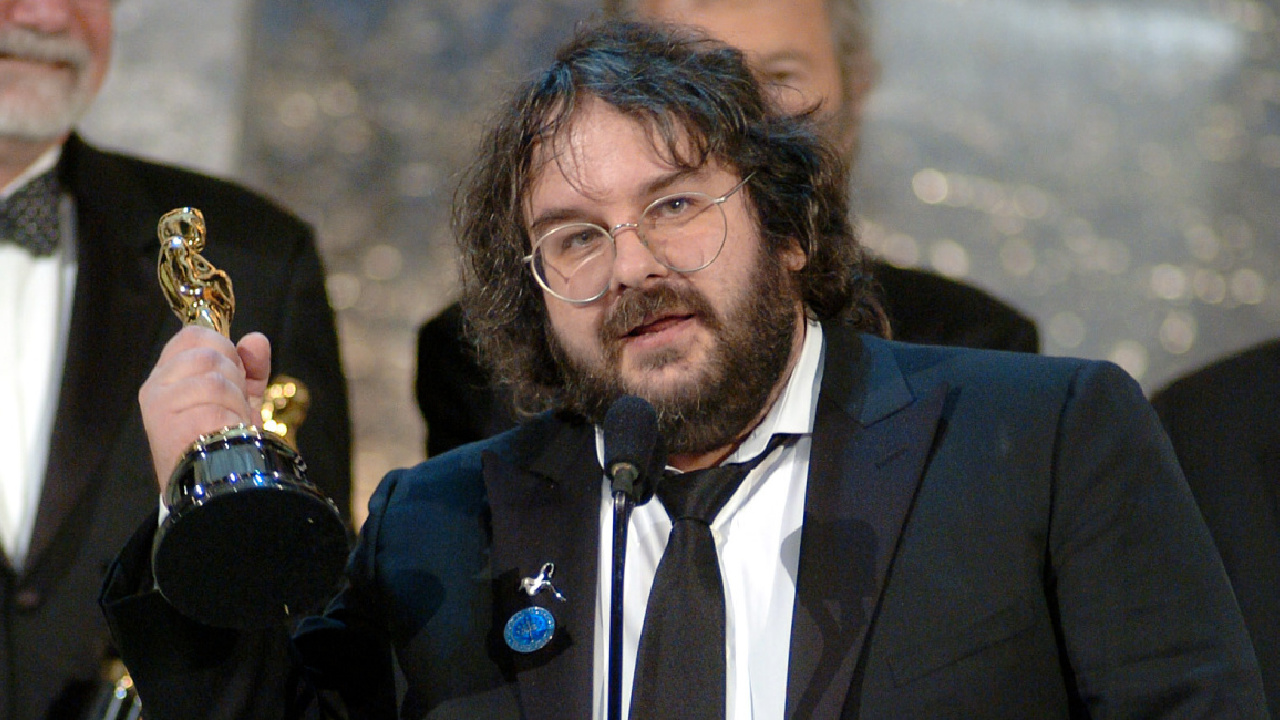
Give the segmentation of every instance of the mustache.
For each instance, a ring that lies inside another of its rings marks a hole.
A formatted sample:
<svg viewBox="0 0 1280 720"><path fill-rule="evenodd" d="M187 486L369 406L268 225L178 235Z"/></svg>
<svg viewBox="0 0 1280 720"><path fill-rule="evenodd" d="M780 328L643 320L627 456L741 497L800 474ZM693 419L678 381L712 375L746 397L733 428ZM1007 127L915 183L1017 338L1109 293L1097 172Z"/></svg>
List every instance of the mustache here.
<svg viewBox="0 0 1280 720"><path fill-rule="evenodd" d="M10 56L26 60L67 64L78 70L88 65L92 59L89 48L81 42L65 37L50 35L19 27L10 27L0 30L0 55Z"/></svg>
<svg viewBox="0 0 1280 720"><path fill-rule="evenodd" d="M631 332L645 323L646 319L663 314L689 314L698 317L712 329L719 327L718 315L705 295L693 287L664 284L630 290L621 295L602 322L600 330L601 338L606 346Z"/></svg>

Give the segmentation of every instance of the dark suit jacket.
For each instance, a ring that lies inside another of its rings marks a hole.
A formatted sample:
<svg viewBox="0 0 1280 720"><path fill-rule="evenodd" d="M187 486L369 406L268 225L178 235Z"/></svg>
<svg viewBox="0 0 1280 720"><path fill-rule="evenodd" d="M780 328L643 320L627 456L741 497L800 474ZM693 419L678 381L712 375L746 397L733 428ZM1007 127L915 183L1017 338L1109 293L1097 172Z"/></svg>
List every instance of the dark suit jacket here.
<svg viewBox="0 0 1280 720"><path fill-rule="evenodd" d="M891 343L831 327L813 440L789 661L788 718L1064 718L1068 717L1265 718L1258 669L1222 567L1158 423L1135 383L1113 364ZM516 430L388 475L376 492L349 567L349 585L323 617L307 621L295 641L303 676L343 695L356 717L401 717L589 718L601 480L591 426L569 417L540 416ZM176 615L150 587L145 563L152 526L144 526L109 577L103 601L151 718L277 717L294 698L284 632L234 635L196 626ZM558 619L552 644L527 656L512 652L501 641L502 625L527 599L518 582L551 561L564 604L538 596Z"/></svg>
<svg viewBox="0 0 1280 720"><path fill-rule="evenodd" d="M1010 306L979 289L926 271L900 268L874 260L870 268L880 286L895 339L906 342L1036 353L1040 347L1035 322ZM480 367L471 344L464 338L461 307L455 302L420 327L418 337L416 391L418 405L427 425L426 456L433 457L461 445L491 436L515 426L517 420L507 393L492 389L488 374Z"/></svg>
<svg viewBox="0 0 1280 720"><path fill-rule="evenodd" d="M1253 640L1273 716L1280 717L1280 339L1250 349L1176 381L1155 395L1153 402L1168 431L1192 491L1220 553Z"/></svg>
<svg viewBox="0 0 1280 720"><path fill-rule="evenodd" d="M64 185L76 196L78 269L67 349L44 488L25 570L19 576L4 562L0 582L0 719L74 718L95 690L109 641L108 629L95 602L104 574L119 547L158 504L158 491L137 404L137 393L164 344L179 327L157 283L157 220L167 211L187 204L201 208L208 220L208 258L231 275L238 304L232 330L235 337L251 330L264 331L274 342L275 370L299 377L309 385L314 404L298 438L314 479L347 511L350 491L349 436L345 382L340 370L333 318L325 293L320 262L309 229L297 219L246 190L195 174L99 151L72 137L65 146L59 169Z"/></svg>

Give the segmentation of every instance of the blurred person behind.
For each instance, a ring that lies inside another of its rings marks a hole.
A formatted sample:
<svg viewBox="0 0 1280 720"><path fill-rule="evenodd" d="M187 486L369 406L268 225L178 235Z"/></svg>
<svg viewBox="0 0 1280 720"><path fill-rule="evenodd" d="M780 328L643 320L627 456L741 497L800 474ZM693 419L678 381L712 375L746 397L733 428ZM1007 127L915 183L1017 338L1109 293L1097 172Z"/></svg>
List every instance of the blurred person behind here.
<svg viewBox="0 0 1280 720"><path fill-rule="evenodd" d="M1280 338L1236 353L1176 380L1154 394L1152 401L1168 434L1191 489L1220 554L1253 642L1272 716L1280 717L1280 424Z"/></svg>
<svg viewBox="0 0 1280 720"><path fill-rule="evenodd" d="M334 323L311 230L298 219L247 190L197 174L99 150L83 141L73 130L102 87L112 47L113 0L9 0L0 4L0 407L0 548L0 720L33 720L81 717L100 689L104 661L109 655L109 633L96 602L103 575L119 546L143 518L157 510L155 483L135 398L164 342L179 326L157 284L157 220L168 210L189 205L203 210L211 226L207 257L231 274L239 302L232 332L260 329L277 338L277 369L305 381L312 395L311 415L298 437L314 479L349 516L349 436L345 382L340 369Z"/></svg>

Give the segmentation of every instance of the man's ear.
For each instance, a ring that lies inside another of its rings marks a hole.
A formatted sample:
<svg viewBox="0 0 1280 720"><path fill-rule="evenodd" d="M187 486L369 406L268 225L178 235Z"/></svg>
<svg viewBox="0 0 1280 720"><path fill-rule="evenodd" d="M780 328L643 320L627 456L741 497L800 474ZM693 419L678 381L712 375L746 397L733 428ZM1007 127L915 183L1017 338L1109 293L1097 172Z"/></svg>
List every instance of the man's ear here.
<svg viewBox="0 0 1280 720"><path fill-rule="evenodd" d="M807 265L807 255L799 241L794 237L788 239L780 255L783 264L790 272L797 272L802 269Z"/></svg>

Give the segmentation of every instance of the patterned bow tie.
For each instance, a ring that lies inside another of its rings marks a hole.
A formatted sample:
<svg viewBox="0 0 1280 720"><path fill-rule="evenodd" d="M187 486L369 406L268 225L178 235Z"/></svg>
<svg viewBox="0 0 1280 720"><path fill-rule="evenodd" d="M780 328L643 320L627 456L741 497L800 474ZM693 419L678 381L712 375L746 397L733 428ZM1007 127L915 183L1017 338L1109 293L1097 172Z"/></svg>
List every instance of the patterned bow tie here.
<svg viewBox="0 0 1280 720"><path fill-rule="evenodd" d="M30 181L5 200L0 200L0 242L10 242L26 249L34 256L41 257L52 255L59 242L59 206L61 187L55 172L51 171Z"/></svg>

